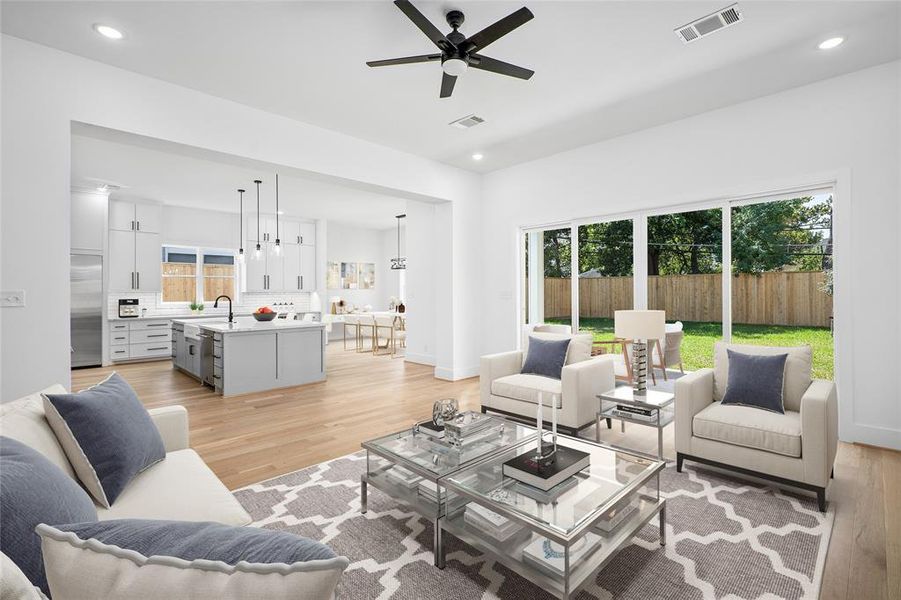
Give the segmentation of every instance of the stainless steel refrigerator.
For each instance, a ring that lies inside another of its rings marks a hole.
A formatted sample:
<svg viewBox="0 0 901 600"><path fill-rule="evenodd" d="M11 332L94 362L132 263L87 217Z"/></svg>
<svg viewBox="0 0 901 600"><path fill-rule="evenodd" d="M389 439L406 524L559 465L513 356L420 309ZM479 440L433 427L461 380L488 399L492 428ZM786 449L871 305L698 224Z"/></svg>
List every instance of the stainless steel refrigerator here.
<svg viewBox="0 0 901 600"><path fill-rule="evenodd" d="M73 368L79 367L100 366L102 362L102 327L103 309L102 286L102 256L72 254L71 259L70 281L71 287L70 322L71 340L71 364Z"/></svg>

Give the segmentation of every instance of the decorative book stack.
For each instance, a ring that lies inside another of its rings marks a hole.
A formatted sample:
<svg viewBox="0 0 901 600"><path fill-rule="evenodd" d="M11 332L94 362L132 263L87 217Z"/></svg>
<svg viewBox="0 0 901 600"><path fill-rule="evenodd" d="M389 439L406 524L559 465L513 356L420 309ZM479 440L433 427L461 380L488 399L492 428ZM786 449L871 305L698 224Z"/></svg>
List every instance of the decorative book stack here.
<svg viewBox="0 0 901 600"><path fill-rule="evenodd" d="M590 454L563 446L558 446L555 453L549 459L536 457L534 452L528 451L507 461L503 465L503 474L530 486L534 487L546 492L565 481L590 465Z"/></svg>
<svg viewBox="0 0 901 600"><path fill-rule="evenodd" d="M411 471L401 466L394 466L386 472L387 479L396 484L402 486L411 490L416 487L422 478Z"/></svg>
<svg viewBox="0 0 901 600"><path fill-rule="evenodd" d="M440 499L438 492L438 487L434 482L424 479L418 483L418 492L420 496L431 502L436 503L443 502L446 498L447 492L445 488L441 488Z"/></svg>
<svg viewBox="0 0 901 600"><path fill-rule="evenodd" d="M495 542L510 543L517 541L524 541L524 536L529 535L529 531L523 526L487 508L475 503L470 503L465 506L464 522L479 534Z"/></svg>
<svg viewBox="0 0 901 600"><path fill-rule="evenodd" d="M532 542L525 546L523 553L523 560L542 570L561 577L565 575L565 550L562 546L543 537L536 537ZM575 564L582 558L597 547L597 542L601 539L598 535L588 532L570 547L569 560L571 566Z"/></svg>
<svg viewBox="0 0 901 600"><path fill-rule="evenodd" d="M442 426L436 425L431 419L418 423L418 432L430 437L437 439L443 439L446 434L445 426L441 425Z"/></svg>
<svg viewBox="0 0 901 600"><path fill-rule="evenodd" d="M628 405L618 404L615 409L610 411L611 415L644 421L655 421L656 419L655 411L652 409L639 407Z"/></svg>

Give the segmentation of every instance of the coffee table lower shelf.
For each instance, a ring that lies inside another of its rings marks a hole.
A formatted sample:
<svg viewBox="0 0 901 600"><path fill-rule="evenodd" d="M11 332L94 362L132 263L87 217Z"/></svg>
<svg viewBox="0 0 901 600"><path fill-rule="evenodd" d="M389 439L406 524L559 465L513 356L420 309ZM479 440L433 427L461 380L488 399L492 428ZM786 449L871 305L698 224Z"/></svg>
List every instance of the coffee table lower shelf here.
<svg viewBox="0 0 901 600"><path fill-rule="evenodd" d="M530 536L511 547L501 546L479 534L465 523L463 509L450 510L447 515L437 519L442 530L451 534L557 597L566 600L573 597L586 581L600 570L655 516L659 514L660 546L665 545L665 499L642 497L634 514L609 533L597 532L600 538L588 555L584 555L566 575L555 575L548 571L538 568L523 558L523 549L537 537L544 537L534 529ZM442 547L435 552L444 552Z"/></svg>

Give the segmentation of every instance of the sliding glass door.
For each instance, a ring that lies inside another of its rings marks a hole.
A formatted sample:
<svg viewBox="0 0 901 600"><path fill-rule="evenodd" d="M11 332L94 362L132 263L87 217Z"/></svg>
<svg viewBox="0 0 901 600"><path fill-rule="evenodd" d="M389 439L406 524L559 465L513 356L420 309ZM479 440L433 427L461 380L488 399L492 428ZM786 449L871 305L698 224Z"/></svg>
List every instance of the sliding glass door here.
<svg viewBox="0 0 901 600"><path fill-rule="evenodd" d="M647 305L649 309L665 311L669 332L683 331L680 352L685 371L713 366L713 344L723 336L722 271L723 249L722 208L654 215L647 218Z"/></svg>
<svg viewBox="0 0 901 600"><path fill-rule="evenodd" d="M633 221L629 219L585 224L578 227L578 328L580 332L589 332L593 334L595 341L613 341L613 311L632 308L634 303L633 294Z"/></svg>
<svg viewBox="0 0 901 600"><path fill-rule="evenodd" d="M521 283L520 324L554 323L571 325L575 331L591 332L596 342L612 341L615 310L644 307L666 311L668 337L679 346L667 354L678 359L668 367L687 371L713 366L714 342L723 338L738 343L784 346L811 344L814 356L814 377L833 378L832 303L832 193L828 188L794 195L722 202L690 210L638 213L632 218L593 221L544 229L523 230L520 237ZM724 281L724 260L729 266Z"/></svg>
<svg viewBox="0 0 901 600"><path fill-rule="evenodd" d="M814 361L814 377L833 379L832 296L832 194L824 192L782 200L736 205L731 208L731 243L732 265L731 293L732 341L736 343L781 346L812 345Z"/></svg>

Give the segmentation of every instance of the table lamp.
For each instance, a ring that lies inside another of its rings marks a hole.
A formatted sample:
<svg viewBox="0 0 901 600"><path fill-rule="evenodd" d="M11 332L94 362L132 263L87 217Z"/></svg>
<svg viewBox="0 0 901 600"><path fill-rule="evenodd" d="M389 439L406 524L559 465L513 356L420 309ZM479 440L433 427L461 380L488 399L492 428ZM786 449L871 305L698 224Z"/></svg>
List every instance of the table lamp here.
<svg viewBox="0 0 901 600"><path fill-rule="evenodd" d="M663 339L665 335L665 311L659 310L616 310L615 315L615 337L632 341L633 379L633 394L637 396L647 396L647 382L648 364L647 341Z"/></svg>

